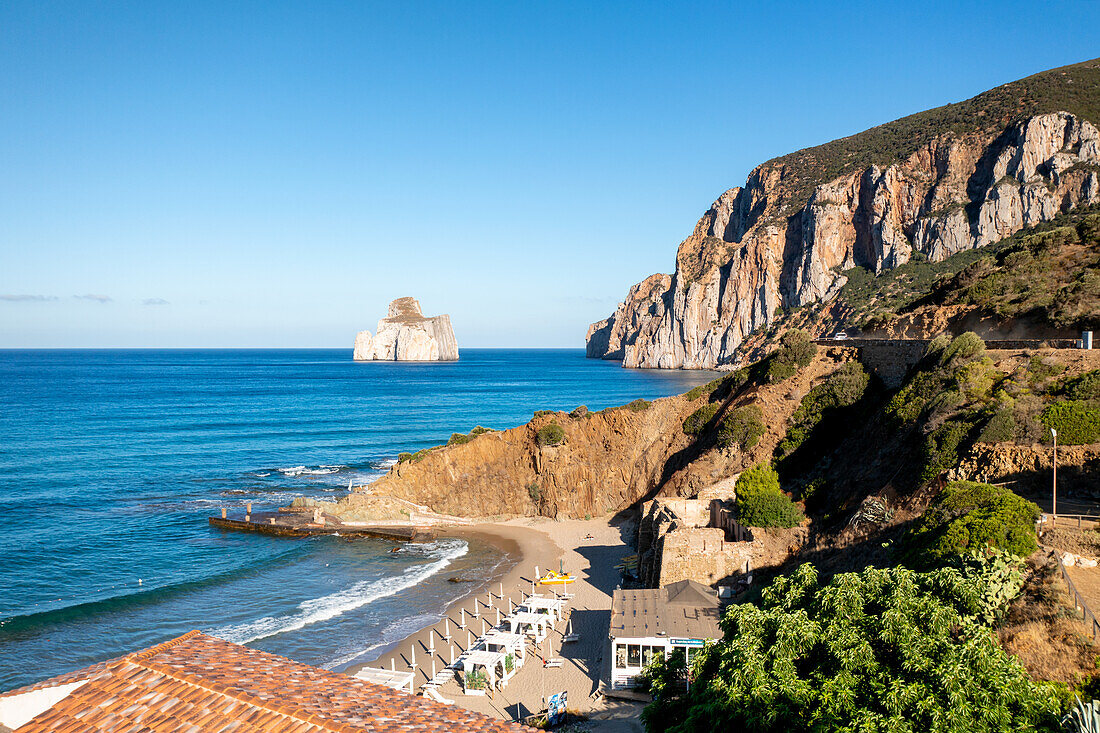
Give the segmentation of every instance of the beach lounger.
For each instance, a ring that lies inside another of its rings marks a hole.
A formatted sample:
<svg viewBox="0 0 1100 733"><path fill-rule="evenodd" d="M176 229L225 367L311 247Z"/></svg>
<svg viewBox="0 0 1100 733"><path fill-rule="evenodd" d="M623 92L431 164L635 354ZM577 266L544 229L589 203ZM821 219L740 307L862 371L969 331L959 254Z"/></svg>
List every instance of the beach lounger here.
<svg viewBox="0 0 1100 733"><path fill-rule="evenodd" d="M455 701L444 697L433 687L425 687L423 690L423 696L446 705L453 705Z"/></svg>

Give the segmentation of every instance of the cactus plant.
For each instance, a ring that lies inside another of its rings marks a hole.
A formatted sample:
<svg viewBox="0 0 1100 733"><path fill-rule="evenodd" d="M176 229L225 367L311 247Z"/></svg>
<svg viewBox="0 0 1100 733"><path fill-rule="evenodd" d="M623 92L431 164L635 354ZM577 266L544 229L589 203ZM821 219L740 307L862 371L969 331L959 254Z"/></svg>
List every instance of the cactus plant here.
<svg viewBox="0 0 1100 733"><path fill-rule="evenodd" d="M1083 702L1077 696L1075 707L1062 719L1062 725L1064 729L1073 733L1100 733L1100 701L1094 700L1088 703Z"/></svg>

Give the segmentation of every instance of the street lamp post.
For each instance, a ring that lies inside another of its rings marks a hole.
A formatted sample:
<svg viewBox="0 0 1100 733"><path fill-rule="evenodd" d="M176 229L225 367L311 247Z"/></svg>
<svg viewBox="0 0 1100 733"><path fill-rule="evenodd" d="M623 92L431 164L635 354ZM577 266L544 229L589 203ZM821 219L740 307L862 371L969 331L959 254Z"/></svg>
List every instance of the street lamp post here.
<svg viewBox="0 0 1100 733"><path fill-rule="evenodd" d="M1053 428L1049 428L1053 439L1052 483L1052 526L1056 523L1057 509L1057 431Z"/></svg>

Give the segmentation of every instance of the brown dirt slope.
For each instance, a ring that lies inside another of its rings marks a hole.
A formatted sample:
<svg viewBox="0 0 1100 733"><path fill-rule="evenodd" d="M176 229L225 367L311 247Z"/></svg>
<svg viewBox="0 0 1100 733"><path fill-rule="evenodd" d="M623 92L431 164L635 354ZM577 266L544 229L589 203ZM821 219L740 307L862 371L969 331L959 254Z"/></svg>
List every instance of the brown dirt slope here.
<svg viewBox="0 0 1100 733"><path fill-rule="evenodd" d="M715 424L727 410L752 402L761 407L768 433L746 454L735 448L715 447L713 428L698 439L683 434L683 420L708 401L706 394L691 402L683 395L656 400L639 410L624 406L573 418L562 412L539 415L524 426L478 435L468 442L434 449L417 459L400 463L370 487L371 493L394 496L428 506L434 511L462 516L523 515L582 518L626 509L641 499L657 495L692 496L701 489L768 458L785 432L791 415L814 383L853 355L844 350L831 350L830 355L820 355L793 377L779 384L747 387L727 398L715 419ZM566 439L559 446L538 446L537 431L553 422L561 426ZM337 515L352 511L362 496L354 493L327 511Z"/></svg>

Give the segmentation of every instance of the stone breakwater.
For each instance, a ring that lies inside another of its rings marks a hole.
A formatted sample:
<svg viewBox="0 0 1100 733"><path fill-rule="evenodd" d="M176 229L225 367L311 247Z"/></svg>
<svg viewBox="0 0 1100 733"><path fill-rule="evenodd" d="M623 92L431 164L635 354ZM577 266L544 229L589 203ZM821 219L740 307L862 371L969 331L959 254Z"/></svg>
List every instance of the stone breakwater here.
<svg viewBox="0 0 1100 733"><path fill-rule="evenodd" d="M358 361L453 361L459 358L457 343L449 316L445 314L431 317L425 317L417 300L411 297L403 297L390 302L387 316L378 322L376 333L373 337L369 331L361 331L356 335L353 358Z"/></svg>
<svg viewBox="0 0 1100 733"><path fill-rule="evenodd" d="M612 315L590 326L586 337L588 357L621 360L625 367L710 368L738 361L739 348L748 335L771 324L779 310L830 300L847 281L843 272L859 265L880 273L922 255L936 262L960 251L984 246L1075 207L1100 202L1100 134L1094 124L1064 111L1035 115L998 130L940 134L898 162L886 166L868 165L817 186L791 209L790 180L799 178L788 159L776 159L754 169L744 186L729 189L718 198L679 247L673 276L657 274L634 286Z"/></svg>

